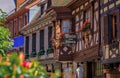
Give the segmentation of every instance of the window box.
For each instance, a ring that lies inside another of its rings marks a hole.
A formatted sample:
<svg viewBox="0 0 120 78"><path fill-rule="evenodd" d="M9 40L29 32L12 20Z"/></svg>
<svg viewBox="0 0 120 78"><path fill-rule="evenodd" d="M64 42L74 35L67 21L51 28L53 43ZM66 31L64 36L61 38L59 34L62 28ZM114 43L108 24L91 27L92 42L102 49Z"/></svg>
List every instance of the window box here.
<svg viewBox="0 0 120 78"><path fill-rule="evenodd" d="M81 32L79 31L84 32L89 29L90 29L91 23L87 21L85 21L82 26L83 27L80 27L78 31Z"/></svg>
<svg viewBox="0 0 120 78"><path fill-rule="evenodd" d="M37 54L39 58L42 54L43 56L45 52L42 48L38 53L39 54Z"/></svg>
<svg viewBox="0 0 120 78"><path fill-rule="evenodd" d="M31 52L30 56L33 57L37 56L36 55L36 52Z"/></svg>
<svg viewBox="0 0 120 78"><path fill-rule="evenodd" d="M103 73L109 73L110 71L110 66L109 65L105 65L103 71Z"/></svg>
<svg viewBox="0 0 120 78"><path fill-rule="evenodd" d="M47 55L54 52L53 48L48 48L46 54L47 52Z"/></svg>

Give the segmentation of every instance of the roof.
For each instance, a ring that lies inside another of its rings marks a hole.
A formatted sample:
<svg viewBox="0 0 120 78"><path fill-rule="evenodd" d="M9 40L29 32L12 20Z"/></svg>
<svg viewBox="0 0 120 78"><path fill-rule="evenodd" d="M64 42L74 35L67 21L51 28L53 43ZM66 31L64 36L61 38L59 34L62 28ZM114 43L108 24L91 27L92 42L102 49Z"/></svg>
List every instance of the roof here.
<svg viewBox="0 0 120 78"><path fill-rule="evenodd" d="M20 1L20 5L21 4L26 0L18 0Z"/></svg>
<svg viewBox="0 0 120 78"><path fill-rule="evenodd" d="M30 10L28 9L35 5L39 3L40 0L35 0L35 1L29 4L24 7L23 7L17 11L10 15L6 18L7 20L8 21L19 16L28 11Z"/></svg>

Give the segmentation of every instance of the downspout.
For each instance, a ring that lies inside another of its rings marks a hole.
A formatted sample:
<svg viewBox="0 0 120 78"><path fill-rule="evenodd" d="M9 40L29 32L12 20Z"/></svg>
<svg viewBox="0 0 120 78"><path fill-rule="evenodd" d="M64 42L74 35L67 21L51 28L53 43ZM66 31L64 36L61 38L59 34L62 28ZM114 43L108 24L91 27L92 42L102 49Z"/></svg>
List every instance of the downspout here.
<svg viewBox="0 0 120 78"><path fill-rule="evenodd" d="M101 21L100 8L101 8L100 5L100 0L98 0L99 6L98 5L99 9L99 42L98 51L98 55L100 59L101 57Z"/></svg>

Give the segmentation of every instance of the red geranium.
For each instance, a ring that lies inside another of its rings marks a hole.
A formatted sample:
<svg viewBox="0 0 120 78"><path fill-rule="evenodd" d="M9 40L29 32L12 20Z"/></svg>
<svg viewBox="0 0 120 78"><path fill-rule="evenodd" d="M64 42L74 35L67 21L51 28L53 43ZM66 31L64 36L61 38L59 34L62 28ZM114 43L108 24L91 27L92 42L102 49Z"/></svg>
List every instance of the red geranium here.
<svg viewBox="0 0 120 78"><path fill-rule="evenodd" d="M31 63L29 62L24 61L22 65L22 66L26 68L30 68L31 67Z"/></svg>
<svg viewBox="0 0 120 78"><path fill-rule="evenodd" d="M89 28L91 27L88 27L92 24L88 21L86 21L81 25L83 26L79 27L78 32L83 31Z"/></svg>

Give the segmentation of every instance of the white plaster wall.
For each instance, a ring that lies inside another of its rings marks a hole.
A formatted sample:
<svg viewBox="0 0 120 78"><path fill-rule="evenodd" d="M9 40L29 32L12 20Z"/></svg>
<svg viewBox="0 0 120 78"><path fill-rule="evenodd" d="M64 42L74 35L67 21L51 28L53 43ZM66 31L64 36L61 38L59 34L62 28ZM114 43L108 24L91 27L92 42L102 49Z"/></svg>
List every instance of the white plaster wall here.
<svg viewBox="0 0 120 78"><path fill-rule="evenodd" d="M33 52L32 51L32 34L29 34L29 53Z"/></svg>
<svg viewBox="0 0 120 78"><path fill-rule="evenodd" d="M39 31L36 31L36 52L39 52L40 48L40 35Z"/></svg>

